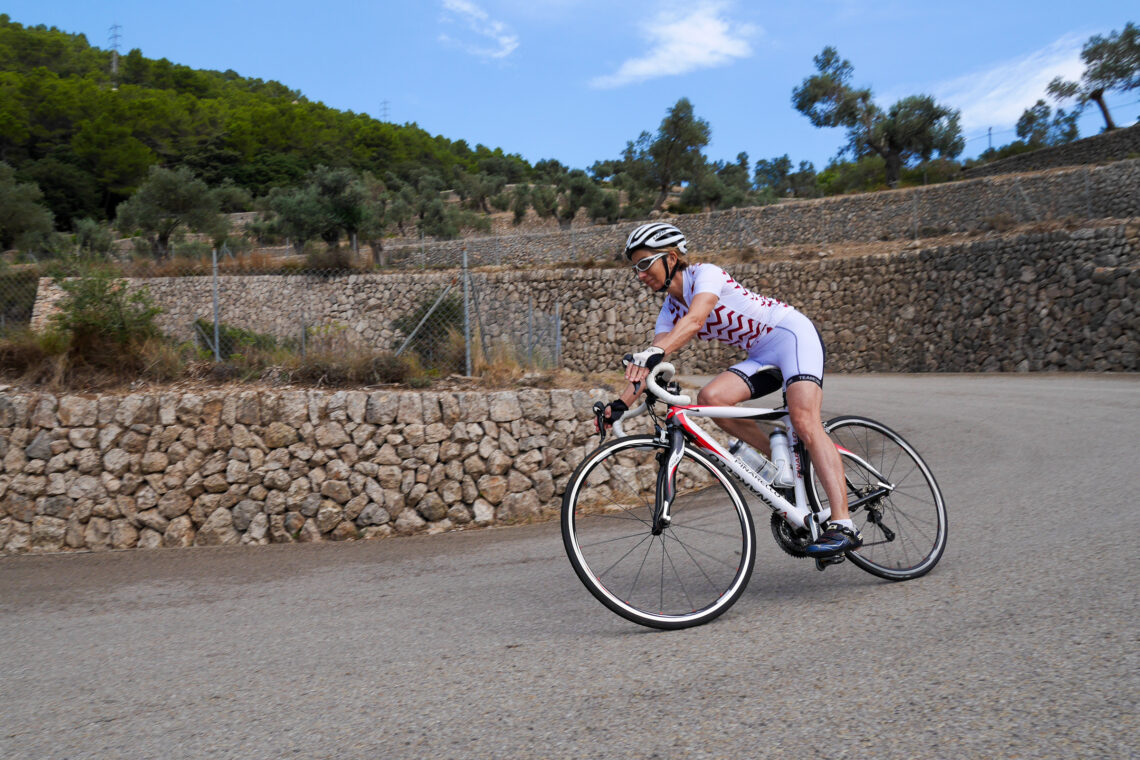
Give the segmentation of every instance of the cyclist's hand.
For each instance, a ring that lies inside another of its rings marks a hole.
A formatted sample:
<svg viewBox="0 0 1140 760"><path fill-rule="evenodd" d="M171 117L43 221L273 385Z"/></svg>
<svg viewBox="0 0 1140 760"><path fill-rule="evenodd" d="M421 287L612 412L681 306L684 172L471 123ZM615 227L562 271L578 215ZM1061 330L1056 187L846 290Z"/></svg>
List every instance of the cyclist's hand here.
<svg viewBox="0 0 1140 760"><path fill-rule="evenodd" d="M626 366L626 379L632 383L641 383L648 375L664 358L664 351L660 347L652 346L645 350L628 356L623 361Z"/></svg>
<svg viewBox="0 0 1140 760"><path fill-rule="evenodd" d="M595 421L596 431L602 432L603 425L606 429L612 426L614 422L620 419L628 409L627 404L619 398L603 406L602 402L597 402L594 408L596 416Z"/></svg>

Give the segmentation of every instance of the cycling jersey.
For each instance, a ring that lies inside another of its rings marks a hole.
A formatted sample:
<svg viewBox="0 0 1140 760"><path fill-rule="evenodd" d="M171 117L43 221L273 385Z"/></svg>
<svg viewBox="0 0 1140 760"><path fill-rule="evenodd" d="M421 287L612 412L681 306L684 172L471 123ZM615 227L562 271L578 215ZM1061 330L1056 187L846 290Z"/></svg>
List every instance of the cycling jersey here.
<svg viewBox="0 0 1140 760"><path fill-rule="evenodd" d="M777 300L755 294L738 283L722 268L709 264L692 264L683 271L683 285L684 303L671 295L667 297L657 320L656 333L669 332L688 311L694 297L701 293L713 293L719 300L696 337L706 340L713 340L738 347L748 351L760 345L786 315L795 309Z"/></svg>
<svg viewBox="0 0 1140 760"><path fill-rule="evenodd" d="M692 264L683 271L683 301L667 296L658 317L655 330L657 334L670 332L681 318L687 314L694 297L701 293L712 293L719 298L696 337L742 348L747 352L748 358L729 369L746 381L755 398L761 394L763 384L754 374L761 365L774 364L780 368L785 385L800 380L810 380L822 386L823 366L825 351L817 330L810 320L790 306L778 300L753 293L738 283L723 268L710 264Z"/></svg>

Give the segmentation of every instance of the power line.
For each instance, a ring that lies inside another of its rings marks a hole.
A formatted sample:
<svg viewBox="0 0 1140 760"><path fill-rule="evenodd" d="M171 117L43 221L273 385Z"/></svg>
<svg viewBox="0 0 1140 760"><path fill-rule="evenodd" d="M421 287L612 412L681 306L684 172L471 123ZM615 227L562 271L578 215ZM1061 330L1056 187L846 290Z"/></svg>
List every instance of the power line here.
<svg viewBox="0 0 1140 760"><path fill-rule="evenodd" d="M109 42L112 53L111 66L112 84L115 85L118 73L119 50L121 37L120 32L122 27L116 23L109 28Z"/></svg>
<svg viewBox="0 0 1140 760"><path fill-rule="evenodd" d="M1016 128L1010 128L1003 130L993 130L991 126L986 132L979 133L964 139L967 143L982 139L1011 134L1016 132ZM1118 103L1106 103L1106 107L1111 111L1117 109L1140 103L1139 99L1134 101Z"/></svg>

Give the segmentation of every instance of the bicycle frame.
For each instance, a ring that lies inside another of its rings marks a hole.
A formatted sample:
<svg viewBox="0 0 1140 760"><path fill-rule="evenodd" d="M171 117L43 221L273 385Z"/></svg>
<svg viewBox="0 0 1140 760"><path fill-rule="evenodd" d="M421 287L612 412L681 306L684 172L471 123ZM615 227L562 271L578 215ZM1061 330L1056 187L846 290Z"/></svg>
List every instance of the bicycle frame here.
<svg viewBox="0 0 1140 760"><path fill-rule="evenodd" d="M793 527L808 529L813 540L817 539L831 514L829 506L815 512L810 506L803 474L803 449L786 408L750 408L690 404L689 397L671 393L656 382L659 375L667 382L675 372L673 365L662 362L646 379L649 394L668 405L661 442L669 445L667 465L659 470L654 526L655 535L670 523L669 511L674 495L673 479L686 441L710 454L735 476L738 481ZM751 419L773 423L787 432L793 461L795 503L789 501L747 465L733 456L694 422L690 417ZM887 492L894 490L894 486L869 463L846 449L837 447L845 455L857 462L879 480L879 488ZM622 419L627 420L648 410L648 400L628 412ZM616 435L623 438L626 434L619 419L613 426Z"/></svg>
<svg viewBox="0 0 1140 760"><path fill-rule="evenodd" d="M675 406L670 403L665 422L669 428L683 430L686 439L693 445L711 454L756 496L792 526L810 530L814 541L820 531L820 525L830 517L829 507L818 513L810 509L803 474L800 445L786 409L757 409L704 405ZM749 466L732 455L693 421L691 417L750 419L773 422L787 431L793 460L795 504L789 501L766 482Z"/></svg>

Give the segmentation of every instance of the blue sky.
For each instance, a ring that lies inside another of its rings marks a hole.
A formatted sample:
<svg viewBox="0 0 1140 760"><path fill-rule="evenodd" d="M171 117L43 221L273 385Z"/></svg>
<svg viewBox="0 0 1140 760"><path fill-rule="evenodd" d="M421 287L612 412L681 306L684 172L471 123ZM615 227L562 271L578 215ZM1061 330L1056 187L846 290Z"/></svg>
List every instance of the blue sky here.
<svg viewBox="0 0 1140 760"><path fill-rule="evenodd" d="M1140 21L1135 4L1115 1L907 2L900 0L817 0L813 2L553 0L267 1L6 0L0 10L21 24L43 24L86 34L91 44L109 48L110 26L118 23L122 52L138 47L148 57L279 81L333 107L367 113L399 123L414 122L431 133L505 149L532 161L553 157L577 169L617 155L644 130L654 132L669 106L684 96L713 129L708 158L729 161L745 150L753 161L789 153L793 161L811 160L819 170L844 144L843 130L815 128L791 106L791 90L814 71L812 57L830 44L854 65L854 84L871 87L883 107L906 95L928 93L961 112L968 157L986 149L990 127L994 146L1013 141L1017 116L1044 94L1045 84L1057 74L1075 79L1082 70L1078 54L1085 39ZM1131 124L1140 116L1140 91L1109 96L1117 124ZM1081 121L1082 136L1099 132L1102 121L1094 106Z"/></svg>

